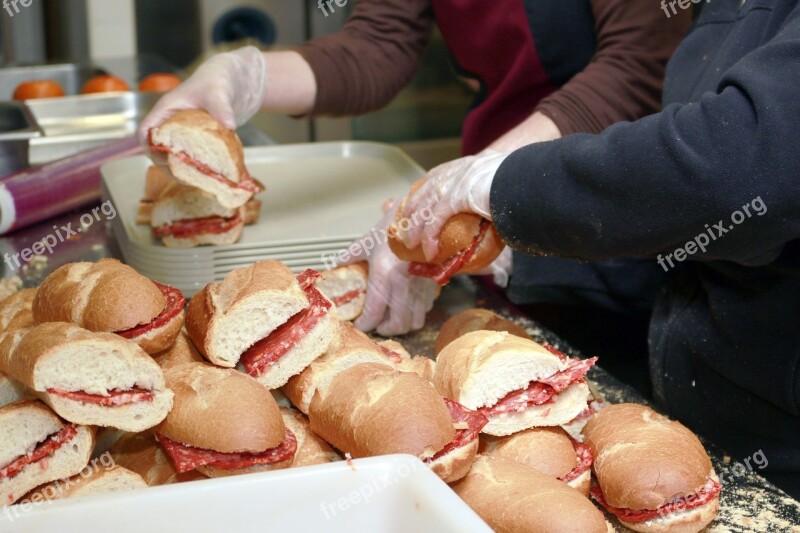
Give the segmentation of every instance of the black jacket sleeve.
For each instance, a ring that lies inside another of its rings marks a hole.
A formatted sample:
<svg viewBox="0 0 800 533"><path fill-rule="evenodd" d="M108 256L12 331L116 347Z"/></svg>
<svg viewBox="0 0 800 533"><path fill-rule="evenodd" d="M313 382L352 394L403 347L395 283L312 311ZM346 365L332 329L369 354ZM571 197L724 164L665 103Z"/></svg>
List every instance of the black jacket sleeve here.
<svg viewBox="0 0 800 533"><path fill-rule="evenodd" d="M795 9L775 37L737 62L723 76L716 92L710 92L694 103L668 106L663 112L632 123L619 123L599 135L576 135L552 142L525 147L510 155L495 175L491 196L493 218L501 234L512 247L529 254L595 259L625 256L652 257L674 251L703 234L716 236L707 246L693 254L694 259L732 261L746 265L762 265L777 257L785 243L800 236L800 102L800 9Z"/></svg>

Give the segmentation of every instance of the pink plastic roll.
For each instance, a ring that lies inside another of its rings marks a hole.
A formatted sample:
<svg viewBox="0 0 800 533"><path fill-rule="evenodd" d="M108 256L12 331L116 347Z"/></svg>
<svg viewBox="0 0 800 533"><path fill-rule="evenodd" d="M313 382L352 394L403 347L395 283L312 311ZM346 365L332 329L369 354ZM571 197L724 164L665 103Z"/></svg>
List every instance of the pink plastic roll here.
<svg viewBox="0 0 800 533"><path fill-rule="evenodd" d="M143 151L136 138L126 138L52 162L14 173L0 178L0 236L97 201L101 195L101 181L100 166L118 158L139 154Z"/></svg>

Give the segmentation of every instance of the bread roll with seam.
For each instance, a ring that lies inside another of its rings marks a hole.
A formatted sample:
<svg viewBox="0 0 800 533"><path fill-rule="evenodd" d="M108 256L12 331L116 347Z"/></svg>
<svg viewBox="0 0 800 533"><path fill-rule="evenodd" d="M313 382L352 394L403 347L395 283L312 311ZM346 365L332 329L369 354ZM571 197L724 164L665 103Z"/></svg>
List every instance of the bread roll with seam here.
<svg viewBox="0 0 800 533"><path fill-rule="evenodd" d="M594 470L600 490L592 489L592 495L608 510L617 516L626 527L638 532L698 532L711 522L718 511L720 485L710 460L701 442L690 430L645 406L634 404L619 404L605 407L592 417L584 428L585 444L591 449L594 456ZM668 506L676 502L680 503L678 508Z"/></svg>
<svg viewBox="0 0 800 533"><path fill-rule="evenodd" d="M452 482L466 475L478 449L478 433L486 420L481 416L467 411L461 406L441 398L431 384L416 374L401 372L382 364L362 363L339 373L328 386L317 388L310 406L309 417L312 431L344 453L359 458L400 453L411 454L426 462L436 474L446 482Z"/></svg>
<svg viewBox="0 0 800 533"><path fill-rule="evenodd" d="M368 262L360 262L321 272L321 276L316 283L317 288L335 305L340 319L346 321L354 321L362 314L366 301L366 296L368 276Z"/></svg>
<svg viewBox="0 0 800 533"><path fill-rule="evenodd" d="M4 505L13 504L34 488L49 482L70 477L80 472L89 461L94 445L94 428L65 422L39 400L26 400L0 407L0 433L3 437L0 443L0 465L4 465L0 472L0 502Z"/></svg>
<svg viewBox="0 0 800 533"><path fill-rule="evenodd" d="M172 347L165 351L158 354L153 355L154 361L164 370L185 364L206 361L193 344L186 331L182 330L176 339Z"/></svg>
<svg viewBox="0 0 800 533"><path fill-rule="evenodd" d="M586 408L590 393L584 377L597 358L586 361L570 359L551 348L547 348L527 339L520 338L506 332L476 331L467 334L448 344L437 357L434 384L441 394L458 402L468 408L482 412L490 420L482 432L496 436L506 436L532 427L545 426L556 426L570 422Z"/></svg>
<svg viewBox="0 0 800 533"><path fill-rule="evenodd" d="M172 462L157 442L155 436L152 432L130 433L125 435L110 448L109 452L116 464L140 475L149 486L158 486L207 479L207 477L194 470L181 474L176 471Z"/></svg>
<svg viewBox="0 0 800 533"><path fill-rule="evenodd" d="M378 344L350 323L341 321L337 326L332 340L326 352L312 363L299 374L292 377L282 389L283 393L289 398L294 406L307 415L314 395L318 388L326 388L339 373L361 363L375 363L390 367L400 360L393 361L386 352L382 350Z"/></svg>
<svg viewBox="0 0 800 533"><path fill-rule="evenodd" d="M183 326L185 300L178 289L158 284L139 274L132 268L114 259L103 259L95 263L86 262L72 263L60 267L47 277L37 291L32 308L35 323L56 322L69 322L91 331L116 333L137 343L148 353L157 353L170 347Z"/></svg>
<svg viewBox="0 0 800 533"><path fill-rule="evenodd" d="M308 419L298 410L287 407L281 407L280 412L286 426L295 436L297 440L297 451L292 461L291 468L331 463L342 460L341 456L326 442L311 431Z"/></svg>
<svg viewBox="0 0 800 533"><path fill-rule="evenodd" d="M592 533L614 533L614 528L605 519L601 511L579 492L565 484L516 461L502 457L479 455L475 460L471 470L465 478L452 485L453 490L494 530L500 533L558 533L569 532Z"/></svg>
<svg viewBox="0 0 800 533"><path fill-rule="evenodd" d="M85 466L81 473L75 475L68 479L64 479L52 482L37 488L26 495L23 499L29 501L54 501L73 498L82 498L105 494L138 490L149 487L144 479L138 474L119 466L107 468L98 465L94 466L90 465ZM82 472L88 470L88 474L84 476Z"/></svg>
<svg viewBox="0 0 800 533"><path fill-rule="evenodd" d="M447 344L468 333L475 331L504 331L525 339L533 340L525 328L511 321L507 320L493 312L485 309L476 308L461 312L449 318L442 326L436 339L434 351L438 355Z"/></svg>
<svg viewBox="0 0 800 533"><path fill-rule="evenodd" d="M5 333L12 330L31 327L33 325L32 304L37 289L24 289L10 295L0 303L0 343ZM0 406L9 404L30 397L30 393L24 386L0 372Z"/></svg>
<svg viewBox="0 0 800 533"><path fill-rule="evenodd" d="M401 343L391 339L378 342L378 344L389 350L400 355L402 359L400 363L395 365L397 369L404 372L412 372L422 377L428 381L433 382L435 370L435 362L431 359L425 356L412 356Z"/></svg>
<svg viewBox="0 0 800 533"><path fill-rule="evenodd" d="M133 342L110 333L91 332L68 323L50 322L28 329L16 330L7 334L0 343L0 369L29 389L51 407L59 416L76 424L112 427L126 431L136 432L153 427L164 419L172 406L172 392L166 388L162 371L151 357Z"/></svg>

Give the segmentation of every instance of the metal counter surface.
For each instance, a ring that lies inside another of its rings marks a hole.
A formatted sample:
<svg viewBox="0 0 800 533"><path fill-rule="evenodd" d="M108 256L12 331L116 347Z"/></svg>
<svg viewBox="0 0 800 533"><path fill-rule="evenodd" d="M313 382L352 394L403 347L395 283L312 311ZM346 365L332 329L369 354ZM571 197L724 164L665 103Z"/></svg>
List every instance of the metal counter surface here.
<svg viewBox="0 0 800 533"><path fill-rule="evenodd" d="M708 530L714 532L800 532L800 504L753 471L744 468L740 458L729 457L711 443L704 441L718 474L724 480L720 513ZM54 230L52 226L64 226L72 222L73 229L80 227L80 215L91 211L91 206L38 225L27 228L0 240L0 250L4 255L4 277L19 276L25 287L35 287L51 272L65 263L82 260L94 261L104 257L121 257L107 222L98 222L84 229L75 237L60 244L51 255L34 261L23 268L11 271L5 258L8 253L18 253ZM497 292L469 278L456 278L443 292L430 314L425 329L398 339L415 355L433 356L433 345L439 329L447 318L465 309L480 307L490 309L525 327L537 341L548 342L571 356L583 357L565 342L526 317ZM634 402L648 404L633 388L627 386L603 370L601 360L600 367L594 366L589 375L606 403ZM626 530L614 522L619 532Z"/></svg>

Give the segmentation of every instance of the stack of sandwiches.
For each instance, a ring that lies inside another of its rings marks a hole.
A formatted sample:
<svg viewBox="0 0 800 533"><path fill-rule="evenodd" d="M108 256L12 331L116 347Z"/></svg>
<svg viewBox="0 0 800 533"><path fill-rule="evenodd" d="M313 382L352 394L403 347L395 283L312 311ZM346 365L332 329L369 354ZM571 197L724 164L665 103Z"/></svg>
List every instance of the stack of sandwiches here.
<svg viewBox="0 0 800 533"><path fill-rule="evenodd" d="M242 143L234 131L228 130L206 112L198 110L179 111L163 124L149 132L149 145L152 158L156 165L148 169L144 194L137 217L138 223L151 225L155 237L161 239L166 247L189 248L201 245L222 245L238 243L245 225L255 223L259 216L261 203L253 197L264 189L246 170Z"/></svg>

